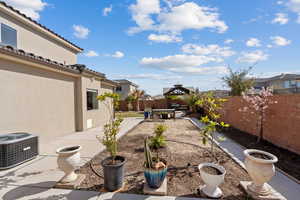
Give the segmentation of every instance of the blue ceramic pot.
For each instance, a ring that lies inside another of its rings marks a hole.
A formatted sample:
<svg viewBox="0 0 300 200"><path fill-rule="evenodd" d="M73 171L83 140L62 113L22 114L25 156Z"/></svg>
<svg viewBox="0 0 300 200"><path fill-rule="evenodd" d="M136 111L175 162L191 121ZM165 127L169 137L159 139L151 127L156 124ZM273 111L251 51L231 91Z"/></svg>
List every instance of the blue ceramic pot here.
<svg viewBox="0 0 300 200"><path fill-rule="evenodd" d="M147 183L150 188L159 188L162 184L166 176L167 172L167 167L165 168L160 170L156 170L147 168L145 168L144 173L145 178Z"/></svg>

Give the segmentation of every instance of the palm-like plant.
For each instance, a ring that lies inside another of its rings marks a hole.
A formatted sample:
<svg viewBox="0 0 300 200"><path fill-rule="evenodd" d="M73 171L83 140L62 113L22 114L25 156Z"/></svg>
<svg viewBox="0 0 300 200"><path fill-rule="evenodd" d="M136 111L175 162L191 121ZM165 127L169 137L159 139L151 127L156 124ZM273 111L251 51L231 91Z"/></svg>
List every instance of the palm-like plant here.
<svg viewBox="0 0 300 200"><path fill-rule="evenodd" d="M246 77L249 75L250 70L251 72L252 67L247 68L249 69L244 69L236 71L233 71L233 70L229 68L229 75L223 77L222 79L227 85L227 86L231 88L231 92L230 92L232 96L241 96L243 92L245 92L250 89L251 89L254 83L254 80Z"/></svg>
<svg viewBox="0 0 300 200"><path fill-rule="evenodd" d="M132 95L136 101L137 103L137 111L140 111L139 102L142 97L144 97L145 93L145 91L143 90L136 89L132 94Z"/></svg>

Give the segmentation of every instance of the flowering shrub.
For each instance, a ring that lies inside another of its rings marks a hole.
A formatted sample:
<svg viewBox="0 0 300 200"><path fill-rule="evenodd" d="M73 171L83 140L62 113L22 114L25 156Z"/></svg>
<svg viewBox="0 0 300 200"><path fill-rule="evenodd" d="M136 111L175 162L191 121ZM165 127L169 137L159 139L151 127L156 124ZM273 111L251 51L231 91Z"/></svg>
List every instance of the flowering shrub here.
<svg viewBox="0 0 300 200"><path fill-rule="evenodd" d="M218 112L222 107L223 103L227 101L226 99L219 98L215 98L213 94L214 93L209 92L202 95L199 99L196 104L204 109L206 114L204 117L201 117L200 121L206 125L202 127L200 133L202 137L202 144L206 144L208 139L210 140L210 144L211 146L210 150L212 157L213 161L214 159L218 160L214 153L214 141L215 137L214 135L217 129L217 127L221 127L226 128L230 125L223 122L219 122L219 120L221 116Z"/></svg>
<svg viewBox="0 0 300 200"><path fill-rule="evenodd" d="M241 109L238 110L241 112L245 112L250 111L251 114L257 114L258 116L257 123L257 127L256 127L259 133L258 137L257 142L260 142L263 137L263 132L266 110L270 107L268 106L272 104L279 103L278 102L271 99L270 97L272 97L273 93L272 88L262 88L262 90L257 94L255 94L253 87L247 94L243 93L242 96L244 100L248 103L248 106L246 106Z"/></svg>

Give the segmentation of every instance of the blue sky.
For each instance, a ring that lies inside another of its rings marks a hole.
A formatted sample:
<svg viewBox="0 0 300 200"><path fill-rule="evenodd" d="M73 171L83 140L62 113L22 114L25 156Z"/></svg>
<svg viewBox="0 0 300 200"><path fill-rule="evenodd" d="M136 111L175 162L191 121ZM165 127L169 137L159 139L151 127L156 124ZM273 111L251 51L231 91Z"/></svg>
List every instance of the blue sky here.
<svg viewBox="0 0 300 200"><path fill-rule="evenodd" d="M160 94L163 88L178 83L188 86L198 87L202 90L217 89L224 89L224 85L220 78L228 72L228 65L235 70L255 65L252 72L254 76L269 76L281 73L300 73L299 61L300 29L300 0L287 0L283 1L273 0L145 0L91 0L85 1L63 0L6 0L7 3L14 6L56 32L85 49L84 53L78 56L78 63L82 63L95 70L105 73L107 77L113 79L126 78L136 83L148 93L153 95Z"/></svg>

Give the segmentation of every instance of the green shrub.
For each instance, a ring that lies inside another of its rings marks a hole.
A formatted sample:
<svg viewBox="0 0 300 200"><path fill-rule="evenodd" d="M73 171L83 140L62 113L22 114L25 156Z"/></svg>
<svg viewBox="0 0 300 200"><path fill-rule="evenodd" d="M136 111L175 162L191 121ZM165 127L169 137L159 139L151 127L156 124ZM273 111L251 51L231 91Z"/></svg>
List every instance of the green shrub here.
<svg viewBox="0 0 300 200"><path fill-rule="evenodd" d="M158 149L164 147L166 144L166 140L164 135L163 134L167 129L168 128L164 125L162 124L155 126L154 134L155 134L154 136L150 138L150 142L149 146L154 149Z"/></svg>

